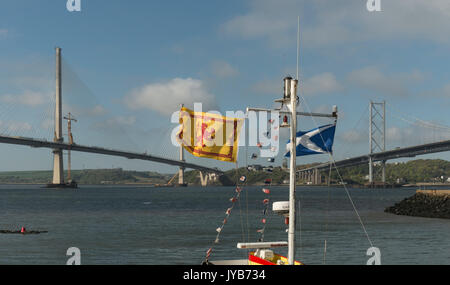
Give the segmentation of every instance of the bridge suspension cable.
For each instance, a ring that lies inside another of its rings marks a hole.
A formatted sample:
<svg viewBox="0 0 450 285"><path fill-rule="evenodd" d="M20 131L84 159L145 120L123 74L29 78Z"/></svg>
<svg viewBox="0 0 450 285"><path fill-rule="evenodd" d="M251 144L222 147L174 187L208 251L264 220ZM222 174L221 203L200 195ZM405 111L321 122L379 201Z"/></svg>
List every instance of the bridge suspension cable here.
<svg viewBox="0 0 450 285"><path fill-rule="evenodd" d="M450 126L447 126L422 120L414 116L405 114L393 106L393 105L386 103L388 107L395 111L390 114L391 115L403 121L412 125L420 125L427 128L437 129L444 130L450 132ZM398 114L402 113L405 117L397 115ZM412 120L410 119L405 118L406 116L412 118Z"/></svg>

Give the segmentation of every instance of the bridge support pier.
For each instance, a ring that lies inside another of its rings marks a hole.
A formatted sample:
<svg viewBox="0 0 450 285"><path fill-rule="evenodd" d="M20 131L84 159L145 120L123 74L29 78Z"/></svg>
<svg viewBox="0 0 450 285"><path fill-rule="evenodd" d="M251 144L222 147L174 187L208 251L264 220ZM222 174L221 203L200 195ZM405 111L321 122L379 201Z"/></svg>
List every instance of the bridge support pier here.
<svg viewBox="0 0 450 285"><path fill-rule="evenodd" d="M56 50L56 82L55 105L55 123L54 142L63 142L62 129L62 92L61 83L62 85L61 76L61 48L57 47ZM64 187L65 185L64 181L63 160L63 153L62 149L54 149L53 152L54 161L53 166L53 175L52 184L48 184L48 187Z"/></svg>
<svg viewBox="0 0 450 285"><path fill-rule="evenodd" d="M315 169L315 183L313 184L318 185L322 183L322 178L321 173L319 169Z"/></svg>
<svg viewBox="0 0 450 285"><path fill-rule="evenodd" d="M52 184L56 185L60 185L64 184L64 180L63 163L63 155L62 150L58 149L54 149L53 152L54 163L53 164L53 175Z"/></svg>
<svg viewBox="0 0 450 285"><path fill-rule="evenodd" d="M178 182L179 186L187 186L187 185L184 180L184 169L186 169L182 166L181 165L179 169ZM180 143L180 161L184 162L184 152L183 147Z"/></svg>

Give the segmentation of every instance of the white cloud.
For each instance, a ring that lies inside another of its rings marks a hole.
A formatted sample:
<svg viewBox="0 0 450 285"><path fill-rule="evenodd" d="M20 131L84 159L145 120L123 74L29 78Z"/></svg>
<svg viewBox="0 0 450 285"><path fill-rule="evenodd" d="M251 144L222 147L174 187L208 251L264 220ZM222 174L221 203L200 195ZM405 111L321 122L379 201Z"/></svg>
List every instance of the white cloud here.
<svg viewBox="0 0 450 285"><path fill-rule="evenodd" d="M136 117L134 116L118 116L108 120L107 122L109 122L112 124L117 124L125 126L129 126L133 125L136 121Z"/></svg>
<svg viewBox="0 0 450 285"><path fill-rule="evenodd" d="M49 96L49 94L44 94L44 93L27 90L22 93L23 94L16 95L12 95L8 94L0 96L0 101L6 103L11 103L16 104L27 105L33 107L44 104L44 103L48 102Z"/></svg>
<svg viewBox="0 0 450 285"><path fill-rule="evenodd" d="M409 39L416 40L429 40L439 43L450 43L447 30L450 26L450 0L396 0L382 1L382 12L368 12L366 8L366 1L336 1L322 0L308 1L280 0L276 1L264 0L251 0L248 12L237 16L224 23L221 28L224 33L246 39L264 39L273 47L282 47L295 46L297 23L297 16L300 16L301 24L301 46L312 47L371 41Z"/></svg>
<svg viewBox="0 0 450 285"><path fill-rule="evenodd" d="M112 117L100 122L95 123L94 126L95 129L100 129L115 132L119 132L124 131L124 127L127 128L134 125L136 121L136 117L131 115L129 116L118 116Z"/></svg>
<svg viewBox="0 0 450 285"><path fill-rule="evenodd" d="M292 29L292 25L288 19L286 19L286 13L292 13L292 8L296 6L295 1L281 1L259 0L259 1L250 1L250 11L246 14L237 16L223 24L221 27L222 32L231 35L235 35L246 39L267 38L272 46L277 47L285 45L292 41L290 31Z"/></svg>
<svg viewBox="0 0 450 285"><path fill-rule="evenodd" d="M277 94L282 97L283 91L283 81L279 79L275 79L277 80L265 80L256 82L252 87L252 90L259 93L266 94Z"/></svg>
<svg viewBox="0 0 450 285"><path fill-rule="evenodd" d="M106 110L103 106L99 105L96 105L92 107L90 107L80 106L72 104L64 104L63 102L63 109L65 113L71 112L74 116L85 117L83 116L95 117L104 115L108 112Z"/></svg>
<svg viewBox="0 0 450 285"><path fill-rule="evenodd" d="M308 78L304 79L303 82L300 82L300 92L302 92L302 96L313 96L313 95L329 93L338 91L342 89L342 87L337 80L334 74L329 72L318 74ZM279 94L281 97L283 93L283 80L278 79L274 80L267 80L256 82L252 87L253 91L265 94Z"/></svg>
<svg viewBox="0 0 450 285"><path fill-rule="evenodd" d="M149 84L131 91L125 98L125 103L129 108L134 110L143 109L153 110L165 115L169 115L180 108L180 104L185 104L186 107L190 107L194 102L202 103L204 109L213 109L216 107L215 102L215 97L207 91L205 84L201 80L189 78L176 78L165 82Z"/></svg>
<svg viewBox="0 0 450 285"><path fill-rule="evenodd" d="M335 75L329 72L325 72L306 79L304 81L300 86L302 89L304 96L309 96L319 94L329 93L333 92L338 91L343 87L337 82Z"/></svg>
<svg viewBox="0 0 450 285"><path fill-rule="evenodd" d="M430 97L445 98L450 98L450 83L445 83L442 87L429 90L421 92L421 95L424 96Z"/></svg>
<svg viewBox="0 0 450 285"><path fill-rule="evenodd" d="M339 140L345 142L353 144L364 143L362 142L366 143L368 142L368 138L366 133L354 130L350 130L339 134Z"/></svg>
<svg viewBox="0 0 450 285"><path fill-rule="evenodd" d="M231 66L228 62L220 60L216 60L211 63L211 68L212 72L216 77L221 78L233 77L239 74L238 70Z"/></svg>
<svg viewBox="0 0 450 285"><path fill-rule="evenodd" d="M390 74L383 72L376 66L369 66L350 72L347 78L350 83L363 88L382 93L385 95L400 96L405 96L410 93L409 86L421 81L426 77L420 71L414 70L408 73L390 73Z"/></svg>
<svg viewBox="0 0 450 285"><path fill-rule="evenodd" d="M0 38L5 37L8 35L9 31L6 29L0 29Z"/></svg>
<svg viewBox="0 0 450 285"><path fill-rule="evenodd" d="M0 126L2 129L3 130L7 132L16 131L29 131L33 128L32 127L29 123L25 122L15 121L8 121L6 122L0 121Z"/></svg>

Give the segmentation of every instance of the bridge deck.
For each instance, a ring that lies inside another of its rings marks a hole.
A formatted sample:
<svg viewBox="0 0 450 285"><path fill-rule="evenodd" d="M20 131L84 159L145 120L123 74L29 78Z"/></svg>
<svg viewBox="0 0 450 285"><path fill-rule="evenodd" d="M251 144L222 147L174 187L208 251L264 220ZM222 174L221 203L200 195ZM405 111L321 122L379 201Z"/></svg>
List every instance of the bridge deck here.
<svg viewBox="0 0 450 285"><path fill-rule="evenodd" d="M434 153L448 151L450 150L450 140L443 141L420 145L402 148L396 148L396 149L387 151L374 153L355 157L337 161L335 163L337 167L347 167L368 163L371 156L373 161L384 161L392 159L402 158ZM321 170L329 169L330 163L328 162L312 167L300 170L297 172L304 172L311 171L316 169Z"/></svg>
<svg viewBox="0 0 450 285"><path fill-rule="evenodd" d="M143 153L139 153L91 146L87 146L75 144L61 143L37 139L21 137L0 136L0 143L12 144L29 146L39 148L43 148L58 149L92 153L115 156L124 157L130 159L134 159L152 161L177 166L194 169L207 172L211 172L219 174L223 174L223 172L215 168L211 168L191 163L184 162L179 160L174 160Z"/></svg>

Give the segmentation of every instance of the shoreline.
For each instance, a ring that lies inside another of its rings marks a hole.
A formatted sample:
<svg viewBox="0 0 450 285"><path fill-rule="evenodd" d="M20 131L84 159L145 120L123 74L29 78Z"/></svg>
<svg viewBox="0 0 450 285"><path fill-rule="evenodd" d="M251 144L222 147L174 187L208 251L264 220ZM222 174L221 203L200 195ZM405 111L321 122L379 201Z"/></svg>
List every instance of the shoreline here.
<svg viewBox="0 0 450 285"><path fill-rule="evenodd" d="M390 207L385 208L384 212L399 215L432 218L437 218L450 219L450 190L435 190L416 190L416 192L413 196L406 198L401 201Z"/></svg>

